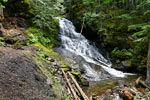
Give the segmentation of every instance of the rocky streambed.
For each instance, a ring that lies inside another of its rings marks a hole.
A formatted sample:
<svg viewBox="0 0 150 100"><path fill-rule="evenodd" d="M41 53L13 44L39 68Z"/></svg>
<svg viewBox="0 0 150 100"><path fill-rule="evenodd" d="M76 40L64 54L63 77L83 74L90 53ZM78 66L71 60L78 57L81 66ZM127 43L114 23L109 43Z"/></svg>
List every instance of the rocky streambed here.
<svg viewBox="0 0 150 100"><path fill-rule="evenodd" d="M149 100L150 98L150 94L148 86L147 88L140 83L141 82L145 82L140 80L140 82L139 82L139 75L133 75L135 76L131 76L124 78L114 78L110 79L102 80L98 82L89 82L89 86L87 87L83 86L83 89L85 92L89 97L92 96L93 100ZM145 78L142 78L142 80L145 80Z"/></svg>

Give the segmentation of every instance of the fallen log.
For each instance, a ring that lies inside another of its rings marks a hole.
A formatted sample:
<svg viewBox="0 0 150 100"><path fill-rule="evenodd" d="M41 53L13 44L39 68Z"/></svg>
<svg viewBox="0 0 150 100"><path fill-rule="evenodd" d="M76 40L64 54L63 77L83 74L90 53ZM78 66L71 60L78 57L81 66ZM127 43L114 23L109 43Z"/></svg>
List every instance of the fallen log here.
<svg viewBox="0 0 150 100"><path fill-rule="evenodd" d="M69 81L69 79L68 79L66 74L62 68L61 69L63 74L65 78L70 89L72 93L72 95L73 95L75 100L79 100L79 98L76 93L72 87L71 83Z"/></svg>
<svg viewBox="0 0 150 100"><path fill-rule="evenodd" d="M68 96L69 94L73 99L73 95L72 95L70 90L68 86L67 88L68 92Z"/></svg>
<svg viewBox="0 0 150 100"><path fill-rule="evenodd" d="M75 91L80 98L81 95L79 91L74 84L72 86Z"/></svg>
<svg viewBox="0 0 150 100"><path fill-rule="evenodd" d="M77 88L81 94L84 100L89 100L89 99L83 91L82 89L74 78L72 74L69 72L68 73L69 75L73 81Z"/></svg>
<svg viewBox="0 0 150 100"><path fill-rule="evenodd" d="M81 94L80 93L74 84L72 86L76 93L79 100L82 100L78 97L81 97Z"/></svg>
<svg viewBox="0 0 150 100"><path fill-rule="evenodd" d="M148 88L150 91L150 87L142 81L140 80L139 79L139 84L145 88Z"/></svg>
<svg viewBox="0 0 150 100"><path fill-rule="evenodd" d="M143 77L139 77L136 81L136 85L138 86L139 85L145 88L148 88L150 91L150 87L141 80L139 80Z"/></svg>

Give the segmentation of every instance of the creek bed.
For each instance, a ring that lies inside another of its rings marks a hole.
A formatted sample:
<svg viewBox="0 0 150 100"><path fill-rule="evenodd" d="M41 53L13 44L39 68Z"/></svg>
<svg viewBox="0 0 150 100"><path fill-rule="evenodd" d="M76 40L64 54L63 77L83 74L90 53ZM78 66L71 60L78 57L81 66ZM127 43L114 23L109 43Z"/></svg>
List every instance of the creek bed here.
<svg viewBox="0 0 150 100"><path fill-rule="evenodd" d="M127 86L131 85L131 86L135 84L135 80L140 76L138 75L132 75L134 76L129 76L125 78L119 78L107 79L95 82L94 81L90 81L88 88L87 86L83 87L85 86L82 87L84 92L89 96L93 95L100 96L103 94L105 94L105 93L108 89L112 89L117 86L121 86L122 84L122 86L127 85Z"/></svg>

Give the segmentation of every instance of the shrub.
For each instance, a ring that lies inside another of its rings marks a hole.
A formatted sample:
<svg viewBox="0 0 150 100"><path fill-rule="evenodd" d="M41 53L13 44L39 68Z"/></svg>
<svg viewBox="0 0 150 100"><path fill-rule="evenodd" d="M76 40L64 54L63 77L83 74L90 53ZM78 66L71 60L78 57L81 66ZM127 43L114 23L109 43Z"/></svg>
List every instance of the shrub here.
<svg viewBox="0 0 150 100"><path fill-rule="evenodd" d="M27 35L30 39L29 44L30 42L30 44L39 42L43 45L47 47L51 45L53 41L53 40L50 39L53 37L49 36L51 35L39 29L32 27L31 26L28 30L27 29L25 33L27 33Z"/></svg>
<svg viewBox="0 0 150 100"><path fill-rule="evenodd" d="M112 52L112 55L119 58L123 59L128 58L133 56L131 52L129 52L129 50L124 49L120 50L116 47Z"/></svg>

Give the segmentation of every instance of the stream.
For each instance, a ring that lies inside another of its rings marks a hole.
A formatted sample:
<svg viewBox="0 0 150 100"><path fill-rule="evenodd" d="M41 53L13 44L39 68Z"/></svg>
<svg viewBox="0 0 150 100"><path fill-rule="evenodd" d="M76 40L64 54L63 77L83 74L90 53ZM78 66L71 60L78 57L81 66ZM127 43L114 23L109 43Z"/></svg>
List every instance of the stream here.
<svg viewBox="0 0 150 100"><path fill-rule="evenodd" d="M93 93L97 95L98 93L99 95L101 94L109 88L112 88L118 85L118 84L120 85L119 81L123 81L125 83L130 82L132 83L136 81L132 79L136 79L137 76L131 76L135 74L127 73L125 73L112 68L111 69L112 64L108 57L105 54L105 58L102 54L99 49L99 48L96 47L95 44L86 39L83 35L77 32L76 31L75 27L72 22L64 18L57 17L58 21L59 19L59 24L60 32L58 36L58 37L60 41L60 46L55 49L55 50L63 55L75 60L78 64L77 66L73 66L73 67L78 68L82 71L84 77L88 78L90 81L90 86L88 87L83 87L84 91L89 95L93 94Z"/></svg>
<svg viewBox="0 0 150 100"><path fill-rule="evenodd" d="M93 94L98 96L103 94L109 89L114 90L112 89L118 86L123 87L125 87L122 85L127 85L127 86L131 85L131 86L135 84L135 80L140 76L137 75L133 75L135 76L129 76L125 78L119 78L107 79L99 81L90 81L90 83L88 87L84 86L86 87L83 86L83 89L88 96L94 95Z"/></svg>

